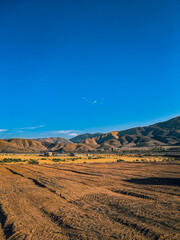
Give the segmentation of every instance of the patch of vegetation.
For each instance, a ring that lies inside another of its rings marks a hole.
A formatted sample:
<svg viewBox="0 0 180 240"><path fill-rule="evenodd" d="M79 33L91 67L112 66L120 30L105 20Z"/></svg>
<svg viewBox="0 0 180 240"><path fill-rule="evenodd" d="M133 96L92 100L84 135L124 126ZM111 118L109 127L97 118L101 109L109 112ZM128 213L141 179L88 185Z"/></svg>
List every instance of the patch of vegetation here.
<svg viewBox="0 0 180 240"><path fill-rule="evenodd" d="M93 158L96 159L101 159L106 157L98 156Z"/></svg>
<svg viewBox="0 0 180 240"><path fill-rule="evenodd" d="M34 159L29 159L28 162L28 164L39 164L39 161Z"/></svg>
<svg viewBox="0 0 180 240"><path fill-rule="evenodd" d="M126 162L122 159L118 159L117 162Z"/></svg>
<svg viewBox="0 0 180 240"><path fill-rule="evenodd" d="M19 162L25 162L28 160L23 160L19 158L5 158L1 161L4 163L11 163L14 162L12 163Z"/></svg>
<svg viewBox="0 0 180 240"><path fill-rule="evenodd" d="M98 156L94 157L90 156L89 155L88 159L101 159L106 157Z"/></svg>
<svg viewBox="0 0 180 240"><path fill-rule="evenodd" d="M81 159L81 157L77 157L75 158L71 158L69 159L73 161Z"/></svg>
<svg viewBox="0 0 180 240"><path fill-rule="evenodd" d="M65 162L67 160L65 159L53 158L52 161L57 162Z"/></svg>

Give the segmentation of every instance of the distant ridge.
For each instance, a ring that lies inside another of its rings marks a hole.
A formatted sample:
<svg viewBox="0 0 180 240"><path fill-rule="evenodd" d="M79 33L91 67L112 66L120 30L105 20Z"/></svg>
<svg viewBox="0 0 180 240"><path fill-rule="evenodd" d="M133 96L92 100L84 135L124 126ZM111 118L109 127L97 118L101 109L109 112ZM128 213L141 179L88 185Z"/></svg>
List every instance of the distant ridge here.
<svg viewBox="0 0 180 240"><path fill-rule="evenodd" d="M67 139L59 137L50 137L48 138L40 138L34 139L34 140L42 142L53 143L70 143L72 142Z"/></svg>
<svg viewBox="0 0 180 240"><path fill-rule="evenodd" d="M95 133L93 134L89 133L85 133L87 134L82 134L70 139L70 141L74 143L78 143L88 138L93 139L91 138L97 137L103 135L103 133Z"/></svg>
<svg viewBox="0 0 180 240"><path fill-rule="evenodd" d="M98 151L107 151L124 149L133 148L148 148L160 146L180 146L180 116L176 117L167 121L157 123L149 126L143 127L137 127L121 131L115 131L108 133L83 134L69 140L62 138L57 137L51 138L39 138L35 140L31 139L21 139L17 138L0 140L0 152L12 152L16 153L21 152L27 153L49 151L64 152L79 151L77 152ZM70 141L81 141L74 143Z"/></svg>
<svg viewBox="0 0 180 240"><path fill-rule="evenodd" d="M0 152L19 153L37 152L38 152L47 150L48 149L39 142L34 140L29 139L25 139L13 138L15 139L10 139L0 140Z"/></svg>
<svg viewBox="0 0 180 240"><path fill-rule="evenodd" d="M167 121L157 123L149 126L143 127L137 127L121 131L116 131L104 134L98 137L92 138L93 142L97 144L96 149L107 150L112 148L117 149L117 148L144 147L168 146L180 146L180 116L176 117ZM87 144L89 140L87 139L86 139L81 142Z"/></svg>

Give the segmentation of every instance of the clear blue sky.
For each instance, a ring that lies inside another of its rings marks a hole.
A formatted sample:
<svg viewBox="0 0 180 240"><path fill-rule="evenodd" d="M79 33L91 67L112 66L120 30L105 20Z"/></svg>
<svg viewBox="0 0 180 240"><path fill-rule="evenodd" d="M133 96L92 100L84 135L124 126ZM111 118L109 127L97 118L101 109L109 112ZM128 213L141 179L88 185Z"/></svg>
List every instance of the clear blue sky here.
<svg viewBox="0 0 180 240"><path fill-rule="evenodd" d="M23 137L31 138L36 137L55 136L70 137L82 132L104 132L114 130L120 130L128 127L144 125L176 116L180 114L180 0L15 0L0 1L0 138Z"/></svg>

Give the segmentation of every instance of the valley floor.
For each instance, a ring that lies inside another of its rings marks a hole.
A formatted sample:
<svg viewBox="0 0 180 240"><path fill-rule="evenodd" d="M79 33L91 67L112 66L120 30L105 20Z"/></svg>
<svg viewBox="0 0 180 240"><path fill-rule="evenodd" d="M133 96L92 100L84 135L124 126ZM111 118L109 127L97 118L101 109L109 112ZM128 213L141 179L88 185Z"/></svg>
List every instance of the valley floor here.
<svg viewBox="0 0 180 240"><path fill-rule="evenodd" d="M87 240L102 239L106 240L111 239L121 239L125 240L134 239L175 240L180 239L179 213L180 199L180 165L171 163L136 163L121 162L117 163L111 163L69 164L16 165L6 164L0 166L0 239L3 240L9 239L14 240L55 240L78 239Z"/></svg>

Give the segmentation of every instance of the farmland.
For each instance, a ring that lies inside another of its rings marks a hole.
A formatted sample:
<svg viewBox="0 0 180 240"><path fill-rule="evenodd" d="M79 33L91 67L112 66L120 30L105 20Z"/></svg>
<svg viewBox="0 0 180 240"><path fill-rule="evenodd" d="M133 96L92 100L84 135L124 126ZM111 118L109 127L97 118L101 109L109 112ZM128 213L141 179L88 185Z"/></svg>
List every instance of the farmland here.
<svg viewBox="0 0 180 240"><path fill-rule="evenodd" d="M154 239L174 240L180 237L178 234L180 229L179 223L180 189L179 175L180 171L180 165L176 162L135 162L131 161L121 162L114 161L108 162L103 159L95 159L102 162L87 162L93 160L86 157L87 163L76 163L76 160L67 164L63 162L51 164L44 163L37 165L27 164L27 162L20 164L4 163L0 165L0 214L1 218L0 223L0 239L4 240L9 239L31 240L66 239ZM14 156L15 159L20 156Z"/></svg>

